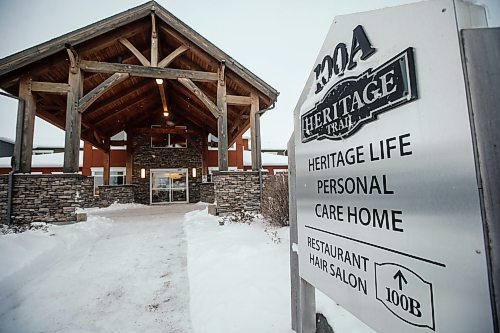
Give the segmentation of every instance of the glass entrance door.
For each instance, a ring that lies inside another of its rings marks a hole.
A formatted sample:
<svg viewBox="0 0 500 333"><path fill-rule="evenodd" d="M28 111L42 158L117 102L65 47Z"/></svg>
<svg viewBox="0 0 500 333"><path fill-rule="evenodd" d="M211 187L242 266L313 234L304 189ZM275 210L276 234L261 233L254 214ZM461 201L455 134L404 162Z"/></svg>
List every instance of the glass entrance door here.
<svg viewBox="0 0 500 333"><path fill-rule="evenodd" d="M151 199L151 204L182 202L188 202L188 184L187 169L159 169L155 170L151 170L151 191L150 195Z"/></svg>

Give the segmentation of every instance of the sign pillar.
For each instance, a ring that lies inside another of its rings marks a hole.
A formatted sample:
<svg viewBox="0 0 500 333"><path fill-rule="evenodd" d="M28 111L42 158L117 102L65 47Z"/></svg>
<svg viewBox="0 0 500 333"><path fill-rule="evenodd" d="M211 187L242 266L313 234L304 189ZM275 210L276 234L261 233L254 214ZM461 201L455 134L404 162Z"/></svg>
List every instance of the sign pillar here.
<svg viewBox="0 0 500 333"><path fill-rule="evenodd" d="M475 143L476 168L478 172L479 193L481 198L483 222L487 231L486 241L490 245L486 248L490 267L489 276L492 299L495 330L499 331L500 305L500 227L498 223L500 219L500 158L500 114L497 109L500 104L500 96L497 91L500 84L500 68L497 63L500 56L500 28L492 28L488 29L467 29L462 31L464 54L465 58L467 86L469 95L469 109L472 121L473 139Z"/></svg>
<svg viewBox="0 0 500 333"><path fill-rule="evenodd" d="M288 175L289 187L289 213L290 235L290 265L291 287L291 309L292 329L299 333L316 333L316 317L315 294L315 288L308 283L299 276L299 267L297 250L298 242L297 217L297 208L295 195L297 186L296 180L295 151L293 136L288 143L289 161Z"/></svg>

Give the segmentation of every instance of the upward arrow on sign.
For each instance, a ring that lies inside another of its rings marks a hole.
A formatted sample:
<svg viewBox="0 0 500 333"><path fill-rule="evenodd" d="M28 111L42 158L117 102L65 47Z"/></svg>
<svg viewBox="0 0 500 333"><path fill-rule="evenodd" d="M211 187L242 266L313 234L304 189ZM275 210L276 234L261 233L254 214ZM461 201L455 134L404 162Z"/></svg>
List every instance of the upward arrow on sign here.
<svg viewBox="0 0 500 333"><path fill-rule="evenodd" d="M399 288L399 290L402 290L403 284L404 281L404 284L407 284L407 280L406 279L401 271L402 270L398 270L398 271L394 276L393 278L396 280L398 280Z"/></svg>

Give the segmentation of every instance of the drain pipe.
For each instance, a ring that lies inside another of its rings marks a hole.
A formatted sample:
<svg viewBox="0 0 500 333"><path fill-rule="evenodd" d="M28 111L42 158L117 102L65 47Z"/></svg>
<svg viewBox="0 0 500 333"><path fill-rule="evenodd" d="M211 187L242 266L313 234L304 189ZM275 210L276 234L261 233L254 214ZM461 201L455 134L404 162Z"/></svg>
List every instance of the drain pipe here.
<svg viewBox="0 0 500 333"><path fill-rule="evenodd" d="M262 207L263 189L262 168L262 166L261 164L259 167L259 174L260 192L260 201ZM266 112L275 108L275 102L273 102L273 104L269 107L265 109L259 111L256 113L260 116L264 114ZM262 165L262 157L261 160L260 158Z"/></svg>
<svg viewBox="0 0 500 333"><path fill-rule="evenodd" d="M12 207L13 197L14 179L14 175L18 170L20 161L15 160L15 157L13 157L11 163L12 170L9 173L8 177L7 208L7 223L9 226L12 222ZM0 95L1 95L18 100L18 118L20 121L21 126L17 129L21 131L20 135L16 137L16 142L19 150L18 155L19 159L22 152L22 145L17 139L22 138L23 134L25 113L24 108L24 103L25 103L23 99L8 93L0 91Z"/></svg>

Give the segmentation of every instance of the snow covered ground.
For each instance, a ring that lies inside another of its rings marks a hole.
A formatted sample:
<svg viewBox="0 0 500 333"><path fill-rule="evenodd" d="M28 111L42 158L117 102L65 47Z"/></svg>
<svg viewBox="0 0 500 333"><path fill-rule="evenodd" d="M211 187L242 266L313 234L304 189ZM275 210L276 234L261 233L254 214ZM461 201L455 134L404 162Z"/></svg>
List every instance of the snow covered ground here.
<svg viewBox="0 0 500 333"><path fill-rule="evenodd" d="M64 226L49 226L47 231L38 230L0 236L0 332L146 332L241 333L290 332L290 296L288 250L288 228L274 228L257 219L251 224L228 224L220 226L216 217L208 215L204 204L163 206L117 205L104 209L90 210L88 222ZM363 333L372 331L326 297L317 293L317 309L326 315L337 333Z"/></svg>

